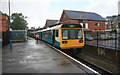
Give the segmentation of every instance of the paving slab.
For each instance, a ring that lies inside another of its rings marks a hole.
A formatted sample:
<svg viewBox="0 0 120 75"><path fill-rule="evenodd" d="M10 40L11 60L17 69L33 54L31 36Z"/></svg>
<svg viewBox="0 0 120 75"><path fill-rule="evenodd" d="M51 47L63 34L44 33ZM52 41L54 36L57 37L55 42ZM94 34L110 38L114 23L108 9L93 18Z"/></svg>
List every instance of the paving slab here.
<svg viewBox="0 0 120 75"><path fill-rule="evenodd" d="M46 45L44 42L40 41L38 43L32 38L30 38L27 42L17 43L13 43L13 48L11 49L9 49L9 45L4 47L3 46L2 53L2 72L5 73L86 73L81 69L79 68L74 64L67 59L62 55L55 50Z"/></svg>

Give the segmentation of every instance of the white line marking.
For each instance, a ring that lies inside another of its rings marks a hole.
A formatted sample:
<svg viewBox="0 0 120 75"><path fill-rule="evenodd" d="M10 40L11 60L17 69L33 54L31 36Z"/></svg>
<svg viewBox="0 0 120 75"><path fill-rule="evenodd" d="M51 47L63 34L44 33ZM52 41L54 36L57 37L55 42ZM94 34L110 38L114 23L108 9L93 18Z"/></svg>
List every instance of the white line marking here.
<svg viewBox="0 0 120 75"><path fill-rule="evenodd" d="M48 44L46 45L48 45L61 53L73 60L85 67L90 70L99 75L101 75L101 74L89 67L79 61L72 57L63 52L56 48Z"/></svg>

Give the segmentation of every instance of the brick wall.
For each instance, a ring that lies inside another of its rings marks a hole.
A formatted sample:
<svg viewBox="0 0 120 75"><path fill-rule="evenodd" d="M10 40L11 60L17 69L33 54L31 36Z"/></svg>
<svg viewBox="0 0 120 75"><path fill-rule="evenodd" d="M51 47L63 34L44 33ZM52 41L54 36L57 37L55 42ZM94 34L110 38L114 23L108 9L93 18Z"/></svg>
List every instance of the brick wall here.
<svg viewBox="0 0 120 75"><path fill-rule="evenodd" d="M88 23L88 28L91 30L105 30L105 22L97 21L89 21L85 23ZM65 20L63 19L62 21L61 19L61 23L70 23L79 24L82 23L78 21L80 20L69 20L71 19ZM101 24L99 26L95 26L94 24L95 22L99 22Z"/></svg>
<svg viewBox="0 0 120 75"><path fill-rule="evenodd" d="M88 21L88 28L91 30L105 30L105 22L97 21ZM95 22L99 22L101 24L99 26L95 26L94 24Z"/></svg>
<svg viewBox="0 0 120 75"><path fill-rule="evenodd" d="M100 47L89 45L88 45L84 46L84 47L81 54L82 55L81 58L84 59L90 63L92 63L92 64L104 69L113 73L113 75L117 75L120 74L120 67L119 69L120 65L120 59L119 61L120 57L120 50L111 49L109 48Z"/></svg>
<svg viewBox="0 0 120 75"><path fill-rule="evenodd" d="M4 31L9 30L8 17L8 15L7 17L4 13L3 15L0 15L0 26L3 26L2 27L2 31L6 32ZM2 24L3 25L1 25L1 24Z"/></svg>
<svg viewBox="0 0 120 75"><path fill-rule="evenodd" d="M67 21L71 19L66 15L67 14L63 11L60 21L61 25L63 23L69 23L69 21Z"/></svg>

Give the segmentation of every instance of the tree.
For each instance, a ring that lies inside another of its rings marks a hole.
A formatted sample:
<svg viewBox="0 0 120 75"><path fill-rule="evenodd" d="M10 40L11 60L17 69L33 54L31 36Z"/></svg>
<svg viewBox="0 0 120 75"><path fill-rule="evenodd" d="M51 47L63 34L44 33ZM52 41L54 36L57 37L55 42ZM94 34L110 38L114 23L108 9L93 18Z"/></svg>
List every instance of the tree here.
<svg viewBox="0 0 120 75"><path fill-rule="evenodd" d="M9 26L13 29L11 30L25 30L25 28L26 28L28 24L26 20L24 19L27 18L23 16L22 13L13 13L11 17L12 23L11 21L11 26Z"/></svg>

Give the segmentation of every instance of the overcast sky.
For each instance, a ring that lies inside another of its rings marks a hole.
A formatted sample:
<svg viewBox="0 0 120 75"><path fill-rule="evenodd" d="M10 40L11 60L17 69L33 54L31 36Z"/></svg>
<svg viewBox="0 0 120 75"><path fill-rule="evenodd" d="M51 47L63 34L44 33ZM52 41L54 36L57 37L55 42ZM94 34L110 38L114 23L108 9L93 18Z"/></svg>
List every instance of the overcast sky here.
<svg viewBox="0 0 120 75"><path fill-rule="evenodd" d="M118 1L120 0L11 0L11 14L14 13L23 13L23 15L29 17L27 18L26 19L28 23L29 28L31 27L35 27L35 28L39 27L43 27L45 25L46 19L52 19L59 20L61 16L63 9L70 10L74 10L90 12L94 12L99 14L103 17L114 15L117 15L118 13ZM8 15L8 0L0 0L0 9L3 13L7 13Z"/></svg>

